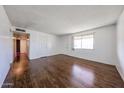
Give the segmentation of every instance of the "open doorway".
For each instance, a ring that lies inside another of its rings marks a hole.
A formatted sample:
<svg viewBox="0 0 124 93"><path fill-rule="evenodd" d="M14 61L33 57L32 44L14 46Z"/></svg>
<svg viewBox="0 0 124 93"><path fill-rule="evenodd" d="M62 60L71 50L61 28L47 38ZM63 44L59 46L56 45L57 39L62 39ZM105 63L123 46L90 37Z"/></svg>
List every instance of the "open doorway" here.
<svg viewBox="0 0 124 93"><path fill-rule="evenodd" d="M14 55L14 60L19 60L22 55L28 58L29 58L29 36L31 36L27 33L23 33L15 32L13 34L14 39L13 40L14 50L13 48L14 52L14 54L13 57Z"/></svg>

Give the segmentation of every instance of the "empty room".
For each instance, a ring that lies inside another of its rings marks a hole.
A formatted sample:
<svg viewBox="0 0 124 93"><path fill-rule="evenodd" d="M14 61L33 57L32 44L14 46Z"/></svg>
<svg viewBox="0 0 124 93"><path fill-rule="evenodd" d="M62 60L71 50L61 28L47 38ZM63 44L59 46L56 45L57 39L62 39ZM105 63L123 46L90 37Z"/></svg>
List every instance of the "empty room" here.
<svg viewBox="0 0 124 93"><path fill-rule="evenodd" d="M124 5L1 5L0 8L0 87L3 88L124 88Z"/></svg>

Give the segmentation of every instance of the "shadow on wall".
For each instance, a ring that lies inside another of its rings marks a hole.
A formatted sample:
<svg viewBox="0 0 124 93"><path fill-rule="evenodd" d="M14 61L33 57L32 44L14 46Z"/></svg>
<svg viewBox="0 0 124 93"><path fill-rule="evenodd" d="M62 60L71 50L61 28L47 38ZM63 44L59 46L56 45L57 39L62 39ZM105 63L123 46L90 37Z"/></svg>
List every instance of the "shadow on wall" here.
<svg viewBox="0 0 124 93"><path fill-rule="evenodd" d="M120 74L124 81L124 10L120 17L118 21L117 28L117 47L118 59L119 63L117 63L117 68Z"/></svg>

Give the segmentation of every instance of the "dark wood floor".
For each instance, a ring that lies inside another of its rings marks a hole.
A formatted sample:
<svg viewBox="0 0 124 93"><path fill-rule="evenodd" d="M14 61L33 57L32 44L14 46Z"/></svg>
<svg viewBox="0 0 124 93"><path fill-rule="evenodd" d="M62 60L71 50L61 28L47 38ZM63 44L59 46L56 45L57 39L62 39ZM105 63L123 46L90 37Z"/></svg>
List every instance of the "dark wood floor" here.
<svg viewBox="0 0 124 93"><path fill-rule="evenodd" d="M25 56L21 56L20 60L15 62L12 66L4 82L3 87L8 87L23 88L21 87L28 88L67 88L65 87L74 88L86 88L93 87L109 88L116 87L121 88L119 87L124 87L124 83L121 78L115 67L115 66L108 65L90 61L73 57L61 54L61 55L50 56L50 57L45 58L41 58L33 60L32 60L29 62Z"/></svg>

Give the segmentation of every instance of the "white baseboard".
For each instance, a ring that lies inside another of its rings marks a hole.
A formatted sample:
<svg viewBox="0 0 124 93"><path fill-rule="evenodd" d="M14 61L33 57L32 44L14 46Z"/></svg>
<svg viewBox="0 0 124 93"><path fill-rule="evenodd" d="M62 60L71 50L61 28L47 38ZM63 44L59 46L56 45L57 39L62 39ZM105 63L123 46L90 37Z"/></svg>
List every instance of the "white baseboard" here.
<svg viewBox="0 0 124 93"><path fill-rule="evenodd" d="M104 64L111 65L115 66L115 64L110 63L106 61L95 59L91 58L87 58L83 57L70 54L62 53L62 54L70 56L79 58L88 60L100 63Z"/></svg>
<svg viewBox="0 0 124 93"><path fill-rule="evenodd" d="M5 80L8 73L10 69L10 65L9 65L4 72L1 78L0 79L1 84L0 82L0 88L1 88L4 82L4 80Z"/></svg>
<svg viewBox="0 0 124 93"><path fill-rule="evenodd" d="M124 81L124 75L121 70L117 65L116 67L117 69L123 81Z"/></svg>

